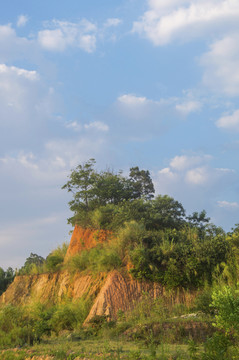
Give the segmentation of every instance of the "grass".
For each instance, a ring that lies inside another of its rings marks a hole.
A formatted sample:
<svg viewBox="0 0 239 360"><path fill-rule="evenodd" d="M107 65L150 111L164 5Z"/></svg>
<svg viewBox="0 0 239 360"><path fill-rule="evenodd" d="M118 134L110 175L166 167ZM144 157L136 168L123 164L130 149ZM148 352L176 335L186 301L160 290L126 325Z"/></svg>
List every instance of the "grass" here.
<svg viewBox="0 0 239 360"><path fill-rule="evenodd" d="M48 340L47 342L22 349L14 349L5 351L0 355L2 360L9 360L14 359L21 360L31 358L51 356L54 359L65 359L69 360L76 359L87 359L91 360L100 359L133 359L142 359L148 360L152 359L171 360L189 359L188 346L186 345L160 345L156 348L146 347L140 343L115 340L108 340L110 341L96 339L94 340L73 340L65 336L56 339Z"/></svg>

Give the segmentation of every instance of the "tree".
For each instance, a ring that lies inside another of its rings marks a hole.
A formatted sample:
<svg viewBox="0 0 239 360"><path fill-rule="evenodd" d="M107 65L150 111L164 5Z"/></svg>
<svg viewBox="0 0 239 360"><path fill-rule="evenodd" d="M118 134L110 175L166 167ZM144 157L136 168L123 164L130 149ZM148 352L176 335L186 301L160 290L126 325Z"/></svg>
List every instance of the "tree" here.
<svg viewBox="0 0 239 360"><path fill-rule="evenodd" d="M149 218L147 221L146 227L150 229L157 229L155 230L166 228L172 228L179 229L185 222L185 211L181 203L175 200L167 195L161 196L163 195L159 195L152 201L152 205L150 209Z"/></svg>
<svg viewBox="0 0 239 360"><path fill-rule="evenodd" d="M67 192L72 192L74 198L69 204L72 211L76 212L80 207L88 211L90 206L90 202L95 198L95 186L98 176L98 175L94 169L95 159L91 159L82 165L78 165L75 170L72 171L69 177L71 179L61 188L69 190Z"/></svg>
<svg viewBox="0 0 239 360"><path fill-rule="evenodd" d="M15 274L12 268L10 266L5 272L0 266L0 295L5 291L10 283L14 280Z"/></svg>
<svg viewBox="0 0 239 360"><path fill-rule="evenodd" d="M135 199L143 198L143 199L147 200L151 200L154 196L155 191L153 183L148 170L139 170L138 166L130 168L130 170L129 179L131 183L132 189L132 194L131 196Z"/></svg>
<svg viewBox="0 0 239 360"><path fill-rule="evenodd" d="M83 226L89 225L92 212L103 206L111 205L118 205L124 202L141 199L145 201L152 199L154 191L153 183L150 177L149 171L141 170L137 167L131 167L129 177L123 176L121 171L115 173L109 170L98 172L94 169L95 159L91 159L82 165L78 165L75 170L72 171L69 177L69 181L61 188L66 189L73 194L73 200L69 201L70 209L74 212L74 216L67 221L73 224L79 223Z"/></svg>
<svg viewBox="0 0 239 360"><path fill-rule="evenodd" d="M100 173L97 178L95 185L95 190L96 200L95 198L96 205L103 206L107 204L112 204L116 205L123 201L123 200L127 200L130 196L129 187L127 183L127 179L122 176L121 172L117 173L116 174L108 170Z"/></svg>
<svg viewBox="0 0 239 360"><path fill-rule="evenodd" d="M20 275L30 274L34 268L35 269L36 269L40 267L45 261L45 259L43 257L33 253L30 253L30 255L26 260L23 266L19 271L19 275Z"/></svg>

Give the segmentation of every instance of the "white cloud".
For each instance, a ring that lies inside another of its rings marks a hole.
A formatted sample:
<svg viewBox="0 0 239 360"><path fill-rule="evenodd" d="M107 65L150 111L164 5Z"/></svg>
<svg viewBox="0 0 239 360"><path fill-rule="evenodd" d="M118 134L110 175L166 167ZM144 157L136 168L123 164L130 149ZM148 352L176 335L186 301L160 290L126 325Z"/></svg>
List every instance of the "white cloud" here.
<svg viewBox="0 0 239 360"><path fill-rule="evenodd" d="M69 128L74 130L75 131L81 131L82 129L82 125L80 124L76 121L71 121L73 122L69 122L65 124L66 128Z"/></svg>
<svg viewBox="0 0 239 360"><path fill-rule="evenodd" d="M88 124L85 124L84 127L85 129L89 130L93 129L98 131L107 132L109 131L109 126L106 124L100 121L95 121Z"/></svg>
<svg viewBox="0 0 239 360"><path fill-rule="evenodd" d="M176 39L185 41L197 37L201 37L210 32L212 33L217 33L229 28L238 27L239 3L234 0L204 0L182 1L170 1L168 6L165 1L157 0L149 0L148 2L149 8L139 20L133 24L133 32L136 32L150 40L155 46L167 44Z"/></svg>
<svg viewBox="0 0 239 360"><path fill-rule="evenodd" d="M109 27L115 27L121 24L122 22L122 20L117 18L110 18L104 23L104 27L108 28Z"/></svg>
<svg viewBox="0 0 239 360"><path fill-rule="evenodd" d="M228 210L238 209L239 208L239 204L236 202L220 201L217 202L217 203L219 207L224 208Z"/></svg>
<svg viewBox="0 0 239 360"><path fill-rule="evenodd" d="M39 53L35 45L35 41L22 37L18 37L16 33L15 29L13 29L11 24L7 24L5 25L0 25L0 46L1 50L0 55L0 62L5 63L13 62L13 61L21 59L28 59L29 61L34 58L34 60L39 61L40 57Z"/></svg>
<svg viewBox="0 0 239 360"><path fill-rule="evenodd" d="M239 131L239 110L235 110L231 115L224 116L219 119L218 119L216 123L217 127L222 128L227 130L238 131Z"/></svg>
<svg viewBox="0 0 239 360"><path fill-rule="evenodd" d="M180 155L182 156L175 156L170 162L170 167L174 169L180 171L190 168L199 164L202 163L209 162L207 161L211 160L211 156L209 155L190 156L184 155Z"/></svg>
<svg viewBox="0 0 239 360"><path fill-rule="evenodd" d="M168 193L177 192L177 190L182 191L183 188L185 192L196 188L200 188L206 190L211 188L217 184L224 181L222 180L230 176L231 178L233 173L234 175L234 170L223 168L214 168L209 164L213 159L211 155L206 155L201 154L199 155L180 155L176 156L170 160L168 167L161 169L158 173L158 177L155 182L159 184L158 186L164 189L164 193ZM162 189L158 191L162 193Z"/></svg>
<svg viewBox="0 0 239 360"><path fill-rule="evenodd" d="M53 92L48 88L45 85L37 71L25 69L14 66L8 66L5 64L0 64L0 148L0 152L5 153L10 149L21 148L35 144L39 141L41 136L45 136L45 124L53 114L55 103L55 97Z"/></svg>
<svg viewBox="0 0 239 360"><path fill-rule="evenodd" d="M150 101L145 97L140 97L133 94L125 94L120 96L119 95L118 100L119 102L125 105L132 106L144 105Z"/></svg>
<svg viewBox="0 0 239 360"><path fill-rule="evenodd" d="M191 100L192 101L187 101L176 105L176 110L181 113L181 114L186 116L193 112L199 111L200 110L202 105L199 101L195 101Z"/></svg>
<svg viewBox="0 0 239 360"><path fill-rule="evenodd" d="M199 168L192 169L186 172L185 179L189 184L196 185L203 185L207 183L209 179L209 173L206 167L197 167Z"/></svg>
<svg viewBox="0 0 239 360"><path fill-rule="evenodd" d="M17 23L17 27L24 27L28 21L28 16L24 15L20 15L18 18Z"/></svg>
<svg viewBox="0 0 239 360"><path fill-rule="evenodd" d="M172 171L169 167L165 168L164 168L160 170L159 169L158 175L159 173L159 177L161 175L171 181L174 181L178 179L178 175Z"/></svg>
<svg viewBox="0 0 239 360"><path fill-rule="evenodd" d="M68 47L78 47L87 52L90 53L94 52L96 48L96 42L97 26L89 21L84 19L78 23L74 23L63 21L55 20L51 23L47 24L51 29L40 30L38 34L38 40L40 44L44 49L52 51L57 51L62 52Z"/></svg>
<svg viewBox="0 0 239 360"><path fill-rule="evenodd" d="M204 69L203 83L210 88L217 92L221 92L231 96L239 95L239 75L238 71L239 63L239 37L238 33L233 33L225 36L221 39L216 41L210 46L210 50L202 56L200 62Z"/></svg>
<svg viewBox="0 0 239 360"><path fill-rule="evenodd" d="M0 64L0 75L3 74L10 75L8 76L14 75L12 76L16 75L20 77L24 77L29 80L31 81L38 80L39 78L39 76L36 71L31 71L20 68L13 66L8 66L4 64Z"/></svg>
<svg viewBox="0 0 239 360"><path fill-rule="evenodd" d="M156 193L163 194L167 194L172 197L181 202L187 211L189 213L206 209L213 222L220 226L227 226L225 219L225 213L222 213L222 206L225 209L232 209L239 210L235 203L230 204L227 202L217 202L215 199L228 197L228 189L232 190L233 187L237 187L238 181L237 173L231 169L213 167L213 157L210 155L196 154L193 155L179 155L170 160L168 167L166 167L157 172L153 177ZM230 220L234 222L235 220Z"/></svg>

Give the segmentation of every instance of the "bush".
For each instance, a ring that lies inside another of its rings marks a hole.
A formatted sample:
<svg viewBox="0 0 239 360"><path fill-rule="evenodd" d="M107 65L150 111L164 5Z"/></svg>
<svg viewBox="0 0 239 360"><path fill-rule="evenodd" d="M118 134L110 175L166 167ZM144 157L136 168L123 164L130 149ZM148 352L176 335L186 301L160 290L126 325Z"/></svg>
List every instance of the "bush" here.
<svg viewBox="0 0 239 360"><path fill-rule="evenodd" d="M210 288L205 288L202 293L197 296L195 303L197 310L202 311L203 313L212 315L214 314L214 310L212 306L211 307L212 299L212 289Z"/></svg>
<svg viewBox="0 0 239 360"><path fill-rule="evenodd" d="M219 329L224 330L226 335L233 335L237 337L239 336L239 298L238 293L234 291L226 285L223 289L214 291L212 295L212 303L211 305L214 309L216 314L215 317L215 326Z"/></svg>
<svg viewBox="0 0 239 360"><path fill-rule="evenodd" d="M121 267L122 263L120 257L116 248L111 244L103 244L105 245L100 244L92 249L82 251L81 253L75 255L68 259L68 261L65 265L65 267L72 272L88 270L94 273L109 271L117 268Z"/></svg>

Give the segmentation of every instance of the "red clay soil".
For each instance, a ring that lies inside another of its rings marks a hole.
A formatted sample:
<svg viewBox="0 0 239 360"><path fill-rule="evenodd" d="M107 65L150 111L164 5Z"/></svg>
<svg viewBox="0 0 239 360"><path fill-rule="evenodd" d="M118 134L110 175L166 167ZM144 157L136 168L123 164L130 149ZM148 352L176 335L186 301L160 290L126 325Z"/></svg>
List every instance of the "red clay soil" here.
<svg viewBox="0 0 239 360"><path fill-rule="evenodd" d="M96 246L101 243L103 243L109 240L112 236L111 232L104 230L85 229L77 225L76 225L74 229L68 249L66 254L66 258L74 255L81 252L83 250L87 250L92 248Z"/></svg>

